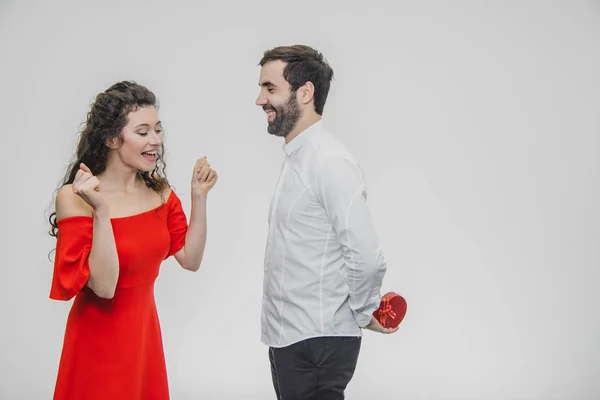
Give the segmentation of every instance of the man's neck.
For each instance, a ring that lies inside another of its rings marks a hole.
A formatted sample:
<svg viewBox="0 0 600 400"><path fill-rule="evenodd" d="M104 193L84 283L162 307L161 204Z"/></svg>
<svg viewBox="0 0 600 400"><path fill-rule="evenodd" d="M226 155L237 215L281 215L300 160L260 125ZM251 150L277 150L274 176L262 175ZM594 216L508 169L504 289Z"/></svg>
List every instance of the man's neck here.
<svg viewBox="0 0 600 400"><path fill-rule="evenodd" d="M301 118L297 123L293 130L285 137L285 143L287 144L304 131L317 122L321 120L321 116L315 113L303 119Z"/></svg>

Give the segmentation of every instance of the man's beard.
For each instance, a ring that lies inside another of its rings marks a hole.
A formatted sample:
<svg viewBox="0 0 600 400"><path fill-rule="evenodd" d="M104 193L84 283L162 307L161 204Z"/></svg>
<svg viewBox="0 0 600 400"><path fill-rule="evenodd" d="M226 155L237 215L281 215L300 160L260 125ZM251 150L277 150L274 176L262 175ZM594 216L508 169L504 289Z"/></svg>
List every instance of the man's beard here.
<svg viewBox="0 0 600 400"><path fill-rule="evenodd" d="M276 113L275 118L271 123L270 121L267 129L270 134L281 137L285 137L293 130L301 115L301 111L296 98L295 93L291 93L288 100L284 105L277 107L272 106L271 104L263 106L263 110L274 110Z"/></svg>

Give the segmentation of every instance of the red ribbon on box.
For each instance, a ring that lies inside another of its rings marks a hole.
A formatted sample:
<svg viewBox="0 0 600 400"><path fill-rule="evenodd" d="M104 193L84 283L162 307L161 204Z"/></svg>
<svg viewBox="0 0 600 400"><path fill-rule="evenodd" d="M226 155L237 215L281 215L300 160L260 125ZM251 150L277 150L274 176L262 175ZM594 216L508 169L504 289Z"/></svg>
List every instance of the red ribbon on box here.
<svg viewBox="0 0 600 400"><path fill-rule="evenodd" d="M403 320L407 310L407 304L405 299L397 293L389 292L382 297L379 307L373 314L383 327L388 328L396 328L401 322Z"/></svg>

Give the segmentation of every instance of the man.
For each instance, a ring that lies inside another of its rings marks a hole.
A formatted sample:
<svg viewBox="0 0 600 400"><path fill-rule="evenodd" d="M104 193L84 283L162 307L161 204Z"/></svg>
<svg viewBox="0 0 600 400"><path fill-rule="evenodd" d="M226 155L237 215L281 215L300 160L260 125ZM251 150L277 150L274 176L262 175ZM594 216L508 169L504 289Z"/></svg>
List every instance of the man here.
<svg viewBox="0 0 600 400"><path fill-rule="evenodd" d="M359 165L343 144L324 128L321 118L334 72L319 52L307 46L297 45L266 50L260 64L260 93L255 103L267 113L268 133L285 138L283 168L271 203L265 261L262 315L262 342L268 345L273 383L278 400L309 399L343 399L345 389L354 373L361 344L361 327L384 333L394 333L397 329L384 329L372 315L380 304L380 287L387 268L374 231L366 201L366 185Z"/></svg>

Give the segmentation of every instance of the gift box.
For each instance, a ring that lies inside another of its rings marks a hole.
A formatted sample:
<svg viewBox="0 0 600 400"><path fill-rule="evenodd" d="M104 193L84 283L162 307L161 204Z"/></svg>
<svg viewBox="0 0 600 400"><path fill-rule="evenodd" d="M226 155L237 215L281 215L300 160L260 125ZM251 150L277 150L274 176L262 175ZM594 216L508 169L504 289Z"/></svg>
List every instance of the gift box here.
<svg viewBox="0 0 600 400"><path fill-rule="evenodd" d="M407 306L406 300L398 294L393 292L388 292L381 299L380 306L373 314L383 327L388 328L396 328L401 322L406 314Z"/></svg>

